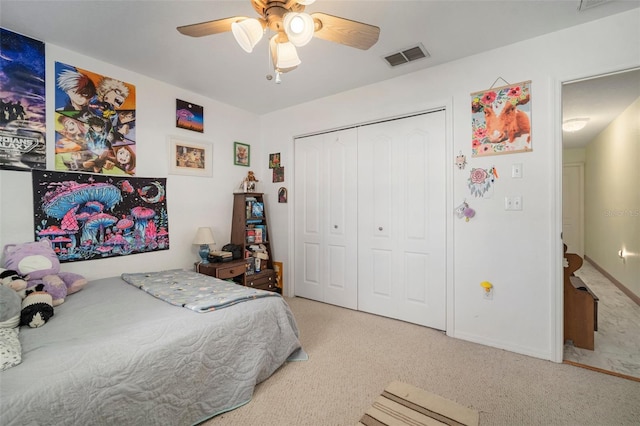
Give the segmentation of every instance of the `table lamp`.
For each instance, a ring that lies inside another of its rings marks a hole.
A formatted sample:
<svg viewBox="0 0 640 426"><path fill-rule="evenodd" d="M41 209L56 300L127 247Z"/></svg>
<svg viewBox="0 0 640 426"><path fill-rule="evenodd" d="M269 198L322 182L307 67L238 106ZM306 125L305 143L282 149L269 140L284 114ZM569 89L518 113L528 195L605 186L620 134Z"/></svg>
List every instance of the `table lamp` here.
<svg viewBox="0 0 640 426"><path fill-rule="evenodd" d="M208 264L209 262L208 257L210 249L209 246L211 244L215 244L214 238L210 227L200 227L197 231L196 235L193 241L193 245L200 245L199 252L201 259L201 264Z"/></svg>

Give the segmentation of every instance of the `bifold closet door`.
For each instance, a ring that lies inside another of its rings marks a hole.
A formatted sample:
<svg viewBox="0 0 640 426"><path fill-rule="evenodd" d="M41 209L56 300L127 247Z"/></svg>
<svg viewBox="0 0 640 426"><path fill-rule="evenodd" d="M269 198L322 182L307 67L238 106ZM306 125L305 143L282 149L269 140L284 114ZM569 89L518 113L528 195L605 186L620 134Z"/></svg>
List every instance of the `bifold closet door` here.
<svg viewBox="0 0 640 426"><path fill-rule="evenodd" d="M294 229L295 295L353 309L357 307L357 129L350 129L295 139Z"/></svg>
<svg viewBox="0 0 640 426"><path fill-rule="evenodd" d="M358 310L365 311L443 330L446 324L446 219L445 166L453 166L445 157L445 111L441 111L359 127L358 133Z"/></svg>

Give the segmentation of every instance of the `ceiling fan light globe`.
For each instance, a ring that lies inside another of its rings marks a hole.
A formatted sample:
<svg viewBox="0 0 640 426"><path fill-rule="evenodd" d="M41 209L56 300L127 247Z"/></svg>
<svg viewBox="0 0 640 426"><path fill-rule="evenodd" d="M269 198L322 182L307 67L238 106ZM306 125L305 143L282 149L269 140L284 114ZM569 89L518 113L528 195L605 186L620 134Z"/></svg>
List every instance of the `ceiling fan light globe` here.
<svg viewBox="0 0 640 426"><path fill-rule="evenodd" d="M231 27L233 34L240 47L248 53L252 52L253 48L261 39L264 33L262 25L257 19L250 18L241 21L232 23Z"/></svg>
<svg viewBox="0 0 640 426"><path fill-rule="evenodd" d="M297 3L302 5L307 6L315 2L315 0L298 0Z"/></svg>
<svg viewBox="0 0 640 426"><path fill-rule="evenodd" d="M296 47L290 42L280 43L276 42L277 35L270 40L270 45L274 67L278 69L284 70L298 66L301 62L297 54Z"/></svg>
<svg viewBox="0 0 640 426"><path fill-rule="evenodd" d="M289 12L284 15L283 22L284 29L290 42L295 46L299 47L308 44L314 35L315 25L313 19L309 14L305 13Z"/></svg>

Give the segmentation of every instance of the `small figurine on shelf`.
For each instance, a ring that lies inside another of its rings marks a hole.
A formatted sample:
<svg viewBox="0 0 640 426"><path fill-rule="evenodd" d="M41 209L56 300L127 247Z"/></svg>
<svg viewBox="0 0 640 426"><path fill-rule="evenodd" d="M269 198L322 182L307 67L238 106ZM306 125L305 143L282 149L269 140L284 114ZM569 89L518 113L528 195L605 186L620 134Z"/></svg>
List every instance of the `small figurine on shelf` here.
<svg viewBox="0 0 640 426"><path fill-rule="evenodd" d="M250 192L256 192L256 183L259 182L255 176L253 171L249 171L247 175L241 184L241 188L245 193Z"/></svg>

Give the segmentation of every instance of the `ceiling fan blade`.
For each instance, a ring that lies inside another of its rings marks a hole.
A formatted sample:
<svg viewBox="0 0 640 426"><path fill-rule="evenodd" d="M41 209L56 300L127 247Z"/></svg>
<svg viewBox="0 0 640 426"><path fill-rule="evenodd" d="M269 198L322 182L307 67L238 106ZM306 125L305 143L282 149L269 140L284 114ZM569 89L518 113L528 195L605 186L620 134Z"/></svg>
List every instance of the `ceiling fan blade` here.
<svg viewBox="0 0 640 426"><path fill-rule="evenodd" d="M194 24L177 27L177 30L184 35L195 37L199 37L231 31L231 25L236 22L246 19L246 17L237 16L233 17L215 20Z"/></svg>
<svg viewBox="0 0 640 426"><path fill-rule="evenodd" d="M316 23L316 30L313 36L326 40L361 49L366 50L373 46L378 40L380 31L380 27L322 13L319 12L310 14Z"/></svg>

